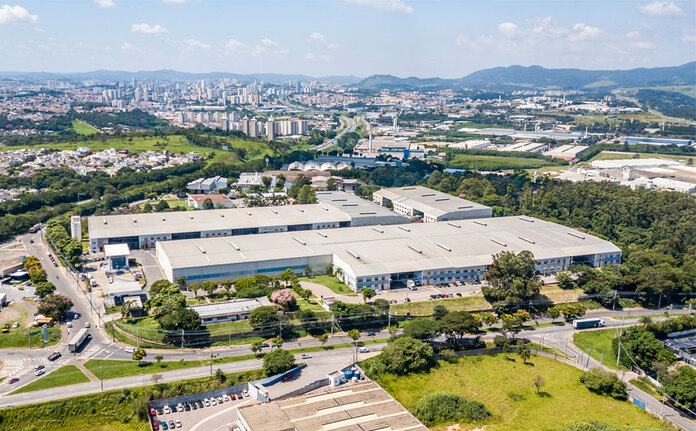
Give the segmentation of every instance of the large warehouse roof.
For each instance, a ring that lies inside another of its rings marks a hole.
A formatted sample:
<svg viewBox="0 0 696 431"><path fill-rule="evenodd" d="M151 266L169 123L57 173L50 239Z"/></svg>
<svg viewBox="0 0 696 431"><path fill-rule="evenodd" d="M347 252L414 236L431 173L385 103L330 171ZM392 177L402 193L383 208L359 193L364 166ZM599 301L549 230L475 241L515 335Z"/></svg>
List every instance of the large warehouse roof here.
<svg viewBox="0 0 696 431"><path fill-rule="evenodd" d="M449 213L466 210L483 209L487 209L490 207L421 186L410 186L377 190L374 194L387 199L393 202L397 202L409 208L413 208L436 217Z"/></svg>
<svg viewBox="0 0 696 431"><path fill-rule="evenodd" d="M418 420L376 383L371 382L364 384L358 384L263 404L243 407L239 409L238 416L243 419L251 431L264 431L268 430L287 431L320 431L324 430L353 431L363 430L424 431L428 430Z"/></svg>
<svg viewBox="0 0 696 431"><path fill-rule="evenodd" d="M263 239L253 234L234 237L171 241L157 243L174 269L248 263L333 254L350 266L356 276L383 273L395 273L451 267L468 267L491 264L493 254L507 250L517 252L530 249L537 259L587 255L620 251L617 247L607 241L558 224L523 216L506 217L401 225L355 227L338 229L264 234Z"/></svg>
<svg viewBox="0 0 696 431"><path fill-rule="evenodd" d="M224 209L199 211L187 211L133 214L89 217L89 238L102 238L179 233L183 232L249 228L335 222L339 221L350 222L350 216L344 212L332 206L320 204Z"/></svg>
<svg viewBox="0 0 696 431"><path fill-rule="evenodd" d="M381 206L353 194L337 191L317 191L316 195L319 203L333 206L342 211L348 214L351 218L353 226L364 224L385 224L408 223L409 219ZM369 220L369 223L361 223L362 220ZM377 222L371 222L377 219Z"/></svg>

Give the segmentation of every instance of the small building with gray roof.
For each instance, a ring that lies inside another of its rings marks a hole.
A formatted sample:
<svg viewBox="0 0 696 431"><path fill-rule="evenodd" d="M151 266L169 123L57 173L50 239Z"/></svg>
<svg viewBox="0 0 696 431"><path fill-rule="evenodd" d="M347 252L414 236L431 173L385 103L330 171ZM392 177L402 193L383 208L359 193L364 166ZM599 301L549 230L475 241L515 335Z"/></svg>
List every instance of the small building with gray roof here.
<svg viewBox="0 0 696 431"><path fill-rule="evenodd" d="M421 186L408 186L410 187L387 188L373 192L373 201L382 206L391 206L395 212L416 220L425 222L446 221L489 217L493 215L490 207Z"/></svg>

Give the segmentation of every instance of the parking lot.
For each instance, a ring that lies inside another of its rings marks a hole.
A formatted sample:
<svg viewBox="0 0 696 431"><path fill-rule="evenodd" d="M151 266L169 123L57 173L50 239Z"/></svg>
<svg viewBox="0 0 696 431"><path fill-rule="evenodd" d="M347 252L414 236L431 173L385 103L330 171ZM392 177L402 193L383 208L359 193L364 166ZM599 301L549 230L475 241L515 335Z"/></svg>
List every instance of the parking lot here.
<svg viewBox="0 0 696 431"><path fill-rule="evenodd" d="M206 430L217 429L236 420L236 410L239 406L250 404L256 401L238 392L233 400L230 395L221 396L216 399L210 398L204 398L177 405L171 405L153 410L155 415L150 411L152 429L156 431L173 429L185 431Z"/></svg>

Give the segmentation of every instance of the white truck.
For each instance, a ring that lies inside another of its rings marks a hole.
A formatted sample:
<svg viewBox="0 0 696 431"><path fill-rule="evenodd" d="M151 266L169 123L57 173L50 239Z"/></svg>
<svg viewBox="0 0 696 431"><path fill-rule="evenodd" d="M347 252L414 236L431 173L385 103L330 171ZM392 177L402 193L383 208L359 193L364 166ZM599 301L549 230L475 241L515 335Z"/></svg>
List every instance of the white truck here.
<svg viewBox="0 0 696 431"><path fill-rule="evenodd" d="M83 328L71 339L68 345L69 352L73 353L77 351L84 342L89 336L89 332L87 328Z"/></svg>

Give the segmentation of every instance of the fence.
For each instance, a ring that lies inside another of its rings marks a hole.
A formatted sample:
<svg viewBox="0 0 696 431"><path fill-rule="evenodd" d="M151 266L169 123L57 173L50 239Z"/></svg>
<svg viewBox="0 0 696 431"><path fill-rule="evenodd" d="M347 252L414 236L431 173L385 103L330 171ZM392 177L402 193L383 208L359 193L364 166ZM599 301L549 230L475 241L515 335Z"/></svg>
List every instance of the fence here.
<svg viewBox="0 0 696 431"><path fill-rule="evenodd" d="M297 396L302 395L309 392L329 385L329 378L324 378L311 383L305 386L294 391L288 393L278 398L280 400Z"/></svg>

